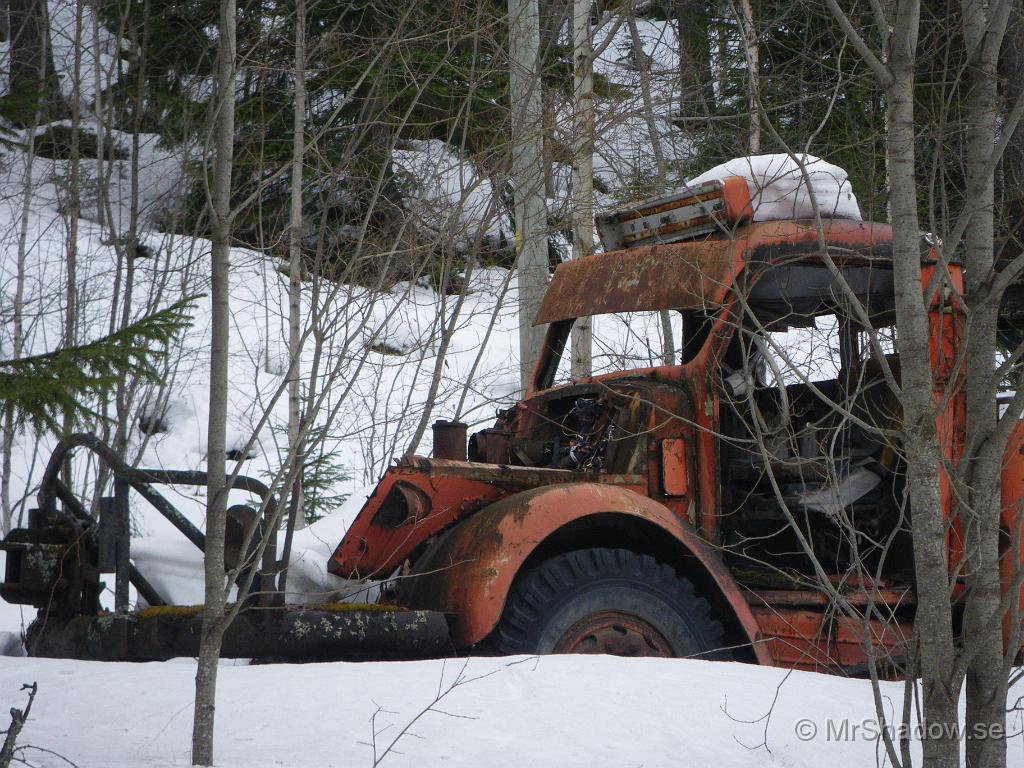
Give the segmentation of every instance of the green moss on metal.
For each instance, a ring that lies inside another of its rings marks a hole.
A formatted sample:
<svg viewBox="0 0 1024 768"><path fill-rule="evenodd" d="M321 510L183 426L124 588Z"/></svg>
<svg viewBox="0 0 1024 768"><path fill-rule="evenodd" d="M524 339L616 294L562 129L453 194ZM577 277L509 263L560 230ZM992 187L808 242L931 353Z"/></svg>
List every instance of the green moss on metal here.
<svg viewBox="0 0 1024 768"><path fill-rule="evenodd" d="M182 618L195 616L201 613L203 606L199 605L187 606L168 605L164 606L153 606L140 610L137 614L138 617L143 619L168 617L173 618Z"/></svg>

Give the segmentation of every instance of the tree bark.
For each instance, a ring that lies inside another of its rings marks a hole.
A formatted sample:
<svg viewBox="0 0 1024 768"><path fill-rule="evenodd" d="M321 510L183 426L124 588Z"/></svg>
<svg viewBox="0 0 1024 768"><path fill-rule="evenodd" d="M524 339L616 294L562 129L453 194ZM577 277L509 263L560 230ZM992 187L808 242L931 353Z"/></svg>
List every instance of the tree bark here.
<svg viewBox="0 0 1024 768"><path fill-rule="evenodd" d="M645 123L648 131L656 166L655 186L658 191L663 191L667 181L668 169L655 116L650 76L650 59L644 52L643 42L632 10L627 21L640 81ZM670 311L662 310L658 313L663 337L662 346L662 364L667 366L675 363L675 350Z"/></svg>
<svg viewBox="0 0 1024 768"><path fill-rule="evenodd" d="M572 176L572 259L583 258L594 252L593 225L594 205L593 166L594 132L595 128L592 44L592 33L590 17L591 4L589 0L576 0L573 4L574 110ZM577 319L571 333L571 375L574 380L592 375L592 325L590 317Z"/></svg>
<svg viewBox="0 0 1024 768"><path fill-rule="evenodd" d="M76 342L78 293L77 272L77 241L80 206L80 127L82 38L83 10L81 4L76 4L75 13L74 45L71 105L71 127L67 209L66 214L67 228L65 262L66 277L65 288L65 312L62 344L66 347L74 346ZM68 456L62 469L62 480L69 488L73 487L71 462ZM65 437L72 432L74 424L70 414L65 414L62 421L62 430Z"/></svg>
<svg viewBox="0 0 1024 768"><path fill-rule="evenodd" d="M761 119L758 104L759 80L759 50L752 6L749 0L739 0L747 73L748 108L749 114L748 147L749 154L756 155L761 152Z"/></svg>
<svg viewBox="0 0 1024 768"><path fill-rule="evenodd" d="M297 0L295 11L296 26L295 41L295 76L293 118L293 148L291 180L289 247L289 333L288 410L288 455L293 467L298 467L291 490L288 537L292 529L303 526L304 520L301 462L303 458L303 450L300 439L301 415L300 388L301 338L301 297L303 213L302 209L304 164L306 91L305 86L305 39L306 7L305 0Z"/></svg>
<svg viewBox="0 0 1024 768"><path fill-rule="evenodd" d="M969 342L965 351L966 453L961 460L961 475L966 491L966 504L958 505L964 533L964 572L966 587L963 627L964 650L969 656L966 673L966 724L987 734L1004 725L1008 669L1004 669L1000 607L1001 595L999 561L1000 474L1004 446L993 444L997 425L995 368L997 348L997 327L1000 296L992 296L990 288L994 265L995 207L994 175L989 164L996 142L998 120L997 87L998 52L1005 29L1005 18L999 18L994 4L973 0L963 0L961 12L966 49L973 52L965 72L967 86L966 203L970 208L964 243L965 288L969 322L965 335ZM1001 738L967 738L966 763L969 768L999 768L1005 765L1005 740Z"/></svg>
<svg viewBox="0 0 1024 768"><path fill-rule="evenodd" d="M520 371L522 391L526 391L543 335L543 329L533 326L547 282L548 272L546 221L546 204L543 196L544 186L541 95L539 61L539 16L537 0L509 0L510 90L512 137L511 178L515 203L515 233L519 298Z"/></svg>
<svg viewBox="0 0 1024 768"><path fill-rule="evenodd" d="M24 326L25 287L28 246L28 234L33 186L31 170L35 155L35 131L38 126L38 111L29 126L26 141L24 185L22 191L18 235L16 269L12 324L13 339L12 358L20 358L23 353L25 337ZM14 414L8 410L4 414L4 426L0 464L0 533L5 535L15 526L11 496L12 456L15 439L15 429Z"/></svg>
<svg viewBox="0 0 1024 768"><path fill-rule="evenodd" d="M885 87L888 104L887 151L890 193L896 314L900 347L902 402L904 413L904 447L907 464L907 497L913 516L913 546L918 602L915 624L920 641L920 660L923 690L923 721L926 729L922 739L924 764L933 768L955 768L959 763L959 741L956 733L958 692L953 683L954 651L946 543L946 527L941 500L939 468L942 459L937 441L928 316L922 295L917 188L915 174L914 77L920 10L919 2L912 0L898 3L889 59L891 82Z"/></svg>
<svg viewBox="0 0 1024 768"><path fill-rule="evenodd" d="M229 285L231 210L231 189L234 129L236 35L236 6L234 0L222 0L220 10L220 35L218 51L217 106L212 194L211 317L210 390L207 456L208 485L207 496L206 545L204 555L205 594L197 671L191 764L212 766L217 668L225 625L225 575L224 556L227 488L226 481L226 432L229 337Z"/></svg>

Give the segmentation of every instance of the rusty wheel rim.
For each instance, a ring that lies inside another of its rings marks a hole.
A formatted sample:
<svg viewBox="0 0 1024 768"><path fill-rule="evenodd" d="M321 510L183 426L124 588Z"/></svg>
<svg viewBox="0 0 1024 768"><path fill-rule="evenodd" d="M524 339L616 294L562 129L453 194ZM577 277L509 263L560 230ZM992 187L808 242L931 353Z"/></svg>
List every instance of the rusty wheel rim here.
<svg viewBox="0 0 1024 768"><path fill-rule="evenodd" d="M589 654L603 654L632 657L673 657L672 648L663 635L649 623L638 617L618 611L605 611L586 616L567 630L554 646L554 653Z"/></svg>

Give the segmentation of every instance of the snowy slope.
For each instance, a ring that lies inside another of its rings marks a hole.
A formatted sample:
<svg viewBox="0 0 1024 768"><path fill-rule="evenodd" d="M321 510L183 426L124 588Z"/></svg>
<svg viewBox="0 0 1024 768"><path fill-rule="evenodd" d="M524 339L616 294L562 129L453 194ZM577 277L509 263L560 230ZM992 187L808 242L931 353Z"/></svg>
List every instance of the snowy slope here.
<svg viewBox="0 0 1024 768"><path fill-rule="evenodd" d="M414 723L381 762L383 766L463 766L467 768L712 766L719 768L759 768L763 766L871 768L888 764L876 738L870 687L866 682L731 663L581 656L317 665L222 666L219 672L215 759L219 768L374 766L374 740L378 757L437 696L463 680ZM39 692L20 742L59 752L81 767L188 766L195 664L190 660L157 664L125 664L0 658L0 701L22 704L21 683L38 682ZM1024 766L1024 745L1019 722L1010 721L1009 766ZM899 712L903 685L888 682L881 691L887 707ZM25 756L38 766L67 765L51 755L28 751ZM919 743L914 740L915 764L920 760Z"/></svg>

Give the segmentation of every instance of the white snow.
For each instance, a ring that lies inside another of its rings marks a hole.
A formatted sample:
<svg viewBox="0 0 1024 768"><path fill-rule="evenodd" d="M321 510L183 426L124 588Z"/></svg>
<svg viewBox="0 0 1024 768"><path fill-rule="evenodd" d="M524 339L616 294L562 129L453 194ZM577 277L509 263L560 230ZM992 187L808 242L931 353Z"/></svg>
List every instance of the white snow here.
<svg viewBox="0 0 1024 768"><path fill-rule="evenodd" d="M436 140L406 142L392 153L394 168L399 180L408 187L407 208L411 223L417 227L453 236L455 242L462 247L471 246L476 238L490 238L494 240L504 236L509 243L512 239L512 232L500 198L489 179L478 173L469 161L458 156L446 143Z"/></svg>
<svg viewBox="0 0 1024 768"><path fill-rule="evenodd" d="M825 218L861 219L860 211L845 170L809 154L800 156L800 162L787 154L769 154L736 158L714 167L687 182L687 186L695 186L708 181L736 176L746 179L751 198L754 221L762 221L814 217L816 210Z"/></svg>
<svg viewBox="0 0 1024 768"><path fill-rule="evenodd" d="M597 768L619 766L713 766L733 768L848 766L866 768L888 764L879 741L868 682L731 663L587 656L406 662L244 666L225 663L218 672L215 761L220 768L261 768L273 766L372 766L375 753L383 766L448 766L518 768L529 765ZM13 707L24 704L23 683L37 682L40 689L19 742L57 752L80 766L164 768L189 765L195 661L139 664L0 658L0 700ZM1008 766L1024 766L1024 749L1018 713L1009 722ZM902 683L882 683L882 697L889 715L900 710ZM28 749L23 756L37 766L67 765L56 757ZM920 761L919 741L912 740L915 765Z"/></svg>
<svg viewBox="0 0 1024 768"><path fill-rule="evenodd" d="M309 604L340 601L374 602L380 587L376 582L352 582L328 573L326 567L331 554L374 487L366 486L354 491L347 502L335 512L294 533L287 582L287 602L294 604ZM203 602L204 587L201 552L182 536L168 535L151 535L132 539L132 559L150 582L165 599L174 604L195 605Z"/></svg>
<svg viewBox="0 0 1024 768"><path fill-rule="evenodd" d="M396 455L404 451L423 409L433 406L433 418L452 418L462 401L461 417L474 427L490 425L496 409L512 404L519 388L515 275L490 267L473 272L434 400L428 404L428 388L438 352L440 328L456 309L457 297L441 297L429 288L405 283L377 293L355 286L321 284L314 299L312 283L304 283L303 306L321 313L325 347L321 362L321 381L330 381L317 423L328 428L326 447L353 476L345 492L375 481ZM286 369L287 283L270 258L238 248L231 255L232 350L229 371L229 445L241 449L257 431L243 473L267 481L281 464L285 444L286 402L280 395ZM29 200L26 297L27 353L55 348L61 336L62 303L53 286L64 282L66 226L52 187L38 181L52 170L53 161L37 159L27 174L22 154L10 152L0 182L0 289L8 302L13 295L22 198L27 175L33 179ZM133 406L133 426L139 415L158 416L167 430L150 436L131 430L131 452L141 466L200 470L205 463L208 393L209 298L196 299L193 323L170 352L170 369L159 387L144 389ZM154 255L135 261L133 316L207 290L208 240L146 231L142 237ZM198 554L171 525L142 501L133 497L136 561L166 595L187 604L200 598ZM78 267L83 342L107 332L118 258L105 228L87 219L79 220ZM654 313L597 318L595 341L595 370L648 365L661 354L660 326ZM27 509L54 439L25 430L16 435L12 501ZM346 525L332 521L335 527L310 554L297 539L294 555L302 565L290 589L322 593L348 588L323 574L327 556L340 539ZM179 487L161 489L198 527L204 524L204 489ZM93 469L76 473L80 493L92 494ZM12 326L0 326L0 355L10 354ZM303 354L302 370L309 371L314 351L310 343ZM430 453L429 430L418 451ZM270 418L256 430L266 409ZM238 502L252 498L236 492ZM351 509L337 519L351 519Z"/></svg>
<svg viewBox="0 0 1024 768"><path fill-rule="evenodd" d="M53 60L63 96L70 101L76 87L83 102L89 104L96 98L98 81L100 93L117 81L119 73L117 64L118 50L118 38L110 33L105 26L98 24L92 5L71 0L48 0L48 4ZM76 43L79 50L77 63L75 53ZM78 66L77 84L75 81L76 62Z"/></svg>

